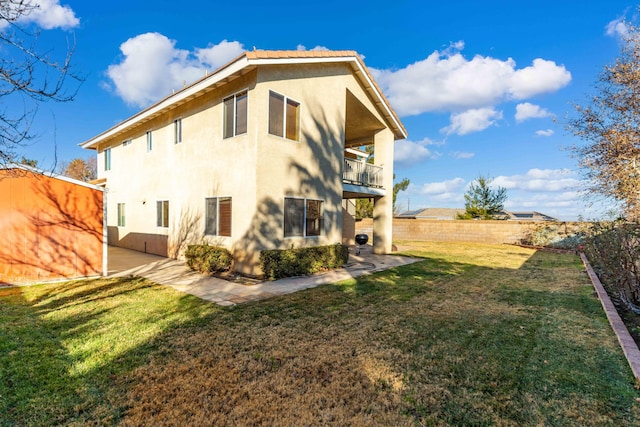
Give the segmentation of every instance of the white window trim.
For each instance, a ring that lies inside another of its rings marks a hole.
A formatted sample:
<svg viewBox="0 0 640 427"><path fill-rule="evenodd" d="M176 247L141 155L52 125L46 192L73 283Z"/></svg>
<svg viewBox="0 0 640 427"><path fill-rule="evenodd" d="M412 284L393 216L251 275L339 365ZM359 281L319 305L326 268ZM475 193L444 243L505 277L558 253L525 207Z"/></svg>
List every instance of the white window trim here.
<svg viewBox="0 0 640 427"><path fill-rule="evenodd" d="M149 130L145 132L146 140L147 152L151 152L153 149L153 131L151 130Z"/></svg>
<svg viewBox="0 0 640 427"><path fill-rule="evenodd" d="M304 200L303 227L303 232L302 236L284 236L285 239L296 238L302 238L306 239L311 238L316 238L316 239L325 235L324 224L324 220L320 235L314 236L308 236L306 222L307 224L307 201L317 201L322 202L323 206L322 218L324 219L324 208L325 200L321 199L290 196L285 196L284 198L283 205L287 199L291 199ZM284 213L283 215L283 224L282 222L283 230L283 235L286 226L285 222Z"/></svg>
<svg viewBox="0 0 640 427"><path fill-rule="evenodd" d="M229 196L215 196L205 197L205 226L204 235L207 236L225 238L229 238L233 236L222 236L219 234L220 230L220 206L219 199L227 199L225 198L231 199L232 206L232 210L231 227L233 227L233 200L232 196L228 195ZM206 201L209 199L218 199L216 206L216 230L217 234L206 234L206 215L207 214L206 207ZM233 235L233 230L231 230L231 235Z"/></svg>
<svg viewBox="0 0 640 427"><path fill-rule="evenodd" d="M247 135L249 127L248 125L249 115L249 89L245 88L223 98L222 102L223 106L223 125L225 122L225 112L224 103L228 98L233 98L233 120L232 131L233 135L225 138L223 134L223 139L229 139L234 138L241 135ZM236 129L237 121L236 123L237 113L237 95L241 94L246 92L247 100L247 130L243 133L236 133ZM223 132L224 134L224 127Z"/></svg>
<svg viewBox="0 0 640 427"><path fill-rule="evenodd" d="M269 135L289 141L300 143L301 141L300 135L301 127L300 123L298 123L297 134L297 140L287 138L286 135L286 117L287 101L290 100L294 102L298 103L300 119L302 115L302 103L296 99L283 94L275 90L269 89L269 94L272 93L284 97L284 101L283 122L283 136L273 134L268 132ZM268 120L270 120L271 114L271 110L269 105L268 107Z"/></svg>

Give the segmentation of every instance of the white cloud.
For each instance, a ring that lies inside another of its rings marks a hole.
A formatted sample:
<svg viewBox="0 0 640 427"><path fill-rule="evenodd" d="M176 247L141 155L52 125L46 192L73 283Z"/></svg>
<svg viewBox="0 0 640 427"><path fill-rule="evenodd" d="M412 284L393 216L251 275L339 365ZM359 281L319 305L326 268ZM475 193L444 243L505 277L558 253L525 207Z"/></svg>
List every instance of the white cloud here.
<svg viewBox="0 0 640 427"><path fill-rule="evenodd" d="M629 28L628 24L627 24L624 16L619 18L618 18L611 21L606 25L605 30L606 35L614 37L620 37L624 38L628 34Z"/></svg>
<svg viewBox="0 0 640 427"><path fill-rule="evenodd" d="M318 45L310 49L307 49L304 45L300 44L297 45L297 50L302 51L326 51L330 50L330 49L324 46Z"/></svg>
<svg viewBox="0 0 640 427"><path fill-rule="evenodd" d="M460 135L464 135L469 133L481 131L493 125L503 117L502 113L492 108L480 108L478 109L471 109L461 113L452 114L450 120L450 125L441 129L441 132L444 132L448 135L455 134Z"/></svg>
<svg viewBox="0 0 640 427"><path fill-rule="evenodd" d="M127 103L141 107L145 106L198 79L204 76L206 70L214 69L234 58L243 52L242 44L238 42L229 42L225 40L216 45L211 44L206 48L196 48L193 52L175 48L176 42L159 33L145 33L129 39L120 46L123 57L120 62L109 66L106 73L115 92Z"/></svg>
<svg viewBox="0 0 640 427"><path fill-rule="evenodd" d="M415 142L408 140L401 140L396 142L394 146L394 162L407 165L411 165L419 163L427 159L433 159L441 156L439 155L441 154L430 151L426 146L435 144L430 140L426 138L421 141Z"/></svg>
<svg viewBox="0 0 640 427"><path fill-rule="evenodd" d="M224 65L232 59L238 56L244 52L242 44L236 41L230 41L224 40L216 45L210 43L207 48L195 48L195 57L203 64L208 66L210 70L214 70Z"/></svg>
<svg viewBox="0 0 640 427"><path fill-rule="evenodd" d="M516 62L512 59L502 60L486 56L476 55L470 61L459 52L465 44L459 42L440 52L436 51L424 59L397 70L383 70L370 68L373 75L396 110L401 116L416 115L432 111L452 111L490 106L506 99L522 99L544 93L553 92L567 85L571 79L571 73L562 65L558 65L554 62L538 58L533 60L532 65L521 69L516 69Z"/></svg>
<svg viewBox="0 0 640 427"><path fill-rule="evenodd" d="M67 29L78 27L80 23L79 19L75 16L75 12L68 6L64 5L60 5L59 0L27 0L25 3L29 12L21 15L16 22L26 24L33 23L42 28L47 30L56 28ZM15 14L19 7L9 3L7 7L11 10L7 11L10 17ZM0 29L5 28L10 24L5 20L0 20Z"/></svg>
<svg viewBox="0 0 640 427"><path fill-rule="evenodd" d="M518 190L540 192L559 192L576 191L580 184L580 180L575 177L575 173L567 169L536 169L529 170L525 175L499 176L493 180L492 185L503 187L509 190Z"/></svg>
<svg viewBox="0 0 640 427"><path fill-rule="evenodd" d="M536 131L536 135L538 136L547 137L552 136L554 133L555 132L551 129L548 129L544 130L540 130Z"/></svg>
<svg viewBox="0 0 640 427"><path fill-rule="evenodd" d="M558 66L554 62L538 58L533 60L533 65L520 70L515 71L510 77L508 84L508 90L512 99L525 99L540 94L554 92L567 85L571 80L571 75L564 66Z"/></svg>
<svg viewBox="0 0 640 427"><path fill-rule="evenodd" d="M515 118L517 122L521 122L529 119L536 118L542 118L551 116L551 113L547 110L537 105L526 102L525 103L521 103L516 106Z"/></svg>
<svg viewBox="0 0 640 427"><path fill-rule="evenodd" d="M475 155L475 153L467 152L463 152L458 151L450 153L451 156L457 159L469 159L474 157Z"/></svg>
<svg viewBox="0 0 640 427"><path fill-rule="evenodd" d="M463 178L457 177L455 179L439 182L429 183L425 183L422 187L420 193L428 195L438 195L451 194L456 193L463 188L466 182Z"/></svg>

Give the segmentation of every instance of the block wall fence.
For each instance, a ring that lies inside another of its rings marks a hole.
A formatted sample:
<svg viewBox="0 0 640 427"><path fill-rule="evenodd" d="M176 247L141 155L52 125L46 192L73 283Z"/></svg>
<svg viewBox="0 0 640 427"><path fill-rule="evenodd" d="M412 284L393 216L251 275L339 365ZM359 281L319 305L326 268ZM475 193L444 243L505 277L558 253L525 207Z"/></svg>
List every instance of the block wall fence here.
<svg viewBox="0 0 640 427"><path fill-rule="evenodd" d="M470 242L496 244L507 244L520 243L530 232L547 225L554 225L559 227L561 234L569 235L585 223L569 222L547 222L533 221L529 222L498 220L489 221L477 220L440 220L401 218L393 218L393 241L430 241L453 242ZM371 239L373 235L373 219L367 218L356 221L356 235L361 233L368 234Z"/></svg>

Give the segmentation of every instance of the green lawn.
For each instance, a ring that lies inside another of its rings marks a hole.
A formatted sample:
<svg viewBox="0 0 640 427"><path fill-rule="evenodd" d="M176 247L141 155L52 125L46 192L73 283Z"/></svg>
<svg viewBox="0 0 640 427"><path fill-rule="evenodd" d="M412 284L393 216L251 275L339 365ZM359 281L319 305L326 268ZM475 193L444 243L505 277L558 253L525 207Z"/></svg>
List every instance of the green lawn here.
<svg viewBox="0 0 640 427"><path fill-rule="evenodd" d="M407 253L422 258L421 262L348 281L236 307L222 308L138 278L113 279L0 289L0 425L287 425L521 425L640 426L640 393L635 387L634 379L577 256L533 251L513 246L401 242Z"/></svg>

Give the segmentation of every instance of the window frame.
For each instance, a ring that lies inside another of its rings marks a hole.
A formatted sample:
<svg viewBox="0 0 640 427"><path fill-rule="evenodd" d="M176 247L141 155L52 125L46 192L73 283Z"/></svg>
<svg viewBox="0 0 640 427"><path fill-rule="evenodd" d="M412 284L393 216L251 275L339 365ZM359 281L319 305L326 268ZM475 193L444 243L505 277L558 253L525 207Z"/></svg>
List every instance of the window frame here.
<svg viewBox="0 0 640 427"><path fill-rule="evenodd" d="M284 199L283 226L283 233L285 238L316 238L325 235L324 218L324 205L325 201L321 199L299 197L285 196ZM287 200L296 200L303 201L302 217L301 222L302 230L301 234L287 234L287 229L291 227L287 227ZM320 215L318 219L320 223L318 227L318 234L309 234L308 223L309 219L307 213L309 209L307 204L310 202L320 202Z"/></svg>
<svg viewBox="0 0 640 427"><path fill-rule="evenodd" d="M128 146L132 144L132 139L127 139L122 142L122 146L124 147Z"/></svg>
<svg viewBox="0 0 640 427"><path fill-rule="evenodd" d="M148 130L146 133L146 140L147 148L147 152L151 152L153 149L153 139L152 130Z"/></svg>
<svg viewBox="0 0 640 427"><path fill-rule="evenodd" d="M300 130L301 107L302 103L293 98L275 91L273 90L269 90L268 115L268 134L292 141L300 142ZM280 113L282 116L281 130L282 134L272 132L272 106L271 99L272 95L282 98L282 110ZM290 103L294 103L296 108L295 123L295 134L294 138L289 138L289 128L290 124L288 118L288 107Z"/></svg>
<svg viewBox="0 0 640 427"><path fill-rule="evenodd" d="M182 143L183 139L182 138L182 130L183 132L182 123L182 118L178 118L174 120L174 133L173 131L174 139L174 144L178 144Z"/></svg>
<svg viewBox="0 0 640 427"><path fill-rule="evenodd" d="M248 133L248 120L249 116L248 111L248 89L243 89L224 98L222 102L223 106L223 139L227 139L246 134ZM238 98L243 95L245 100L244 115L244 127L243 131L239 131L238 126ZM228 129L228 114L232 113L231 129ZM233 111L229 112L227 101L232 100L232 107Z"/></svg>
<svg viewBox="0 0 640 427"><path fill-rule="evenodd" d="M156 205L156 226L160 228L169 228L169 209L170 207L169 200L157 200Z"/></svg>
<svg viewBox="0 0 640 427"><path fill-rule="evenodd" d="M125 227L126 225L126 216L125 203L117 203L117 226L120 227Z"/></svg>
<svg viewBox="0 0 640 427"><path fill-rule="evenodd" d="M111 169L111 148L108 148L104 150L104 170L106 171L110 171Z"/></svg>
<svg viewBox="0 0 640 427"><path fill-rule="evenodd" d="M231 196L214 196L212 197L206 197L205 200L204 229L204 236L225 237L232 237L233 211L233 204ZM220 213L221 201L229 201L229 224L224 227L221 227L221 217ZM213 233L209 227L209 201L214 199L216 203L215 220L215 230ZM228 234L222 234L225 229L228 229Z"/></svg>

